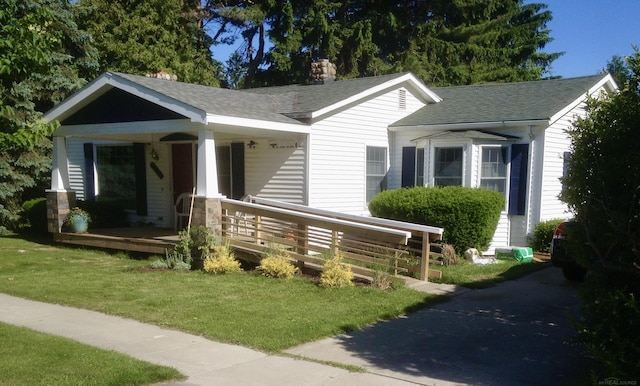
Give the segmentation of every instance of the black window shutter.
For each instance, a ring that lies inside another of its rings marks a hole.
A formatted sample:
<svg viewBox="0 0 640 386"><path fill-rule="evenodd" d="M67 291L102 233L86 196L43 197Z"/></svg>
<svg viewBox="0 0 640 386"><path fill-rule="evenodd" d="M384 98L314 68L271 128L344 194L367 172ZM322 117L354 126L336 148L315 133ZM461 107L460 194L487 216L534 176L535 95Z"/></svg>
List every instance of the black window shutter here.
<svg viewBox="0 0 640 386"><path fill-rule="evenodd" d="M231 143L231 162L232 184L232 199L241 199L245 194L245 175L244 152L244 143Z"/></svg>
<svg viewBox="0 0 640 386"><path fill-rule="evenodd" d="M145 153L145 147L144 143L133 143L134 157L135 180L136 188L136 206L137 214L143 216L147 216L147 195L146 176Z"/></svg>
<svg viewBox="0 0 640 386"><path fill-rule="evenodd" d="M415 186L415 167L416 147L402 147L402 166L401 187L410 187Z"/></svg>
<svg viewBox="0 0 640 386"><path fill-rule="evenodd" d="M524 215L526 211L527 179L528 169L528 156L529 144L513 144L511 147L511 172L509 189L508 215Z"/></svg>
<svg viewBox="0 0 640 386"><path fill-rule="evenodd" d="M85 176L85 201L95 201L95 186L94 163L94 148L93 143L83 143L84 156Z"/></svg>

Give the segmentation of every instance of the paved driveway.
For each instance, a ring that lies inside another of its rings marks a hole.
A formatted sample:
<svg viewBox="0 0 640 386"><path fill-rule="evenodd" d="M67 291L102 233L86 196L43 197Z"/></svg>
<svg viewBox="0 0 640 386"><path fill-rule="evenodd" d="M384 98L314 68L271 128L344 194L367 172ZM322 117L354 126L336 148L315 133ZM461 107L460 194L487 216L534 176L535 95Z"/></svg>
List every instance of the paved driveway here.
<svg viewBox="0 0 640 386"><path fill-rule="evenodd" d="M449 301L423 309L404 318L378 323L364 330L307 344L290 349L289 353L316 359L360 366L373 373L426 385L466 384L471 385L513 385L580 384L584 382L583 375L590 362L584 352L569 341L575 334L568 319L576 316L579 310L578 285L565 281L559 268L550 267L514 281L506 282L488 289L468 291L455 296Z"/></svg>

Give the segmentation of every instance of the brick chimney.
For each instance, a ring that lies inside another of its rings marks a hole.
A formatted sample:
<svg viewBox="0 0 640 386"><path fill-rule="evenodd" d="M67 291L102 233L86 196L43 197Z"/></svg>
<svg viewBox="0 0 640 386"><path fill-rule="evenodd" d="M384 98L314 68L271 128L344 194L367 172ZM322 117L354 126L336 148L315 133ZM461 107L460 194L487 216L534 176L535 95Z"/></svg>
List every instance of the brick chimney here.
<svg viewBox="0 0 640 386"><path fill-rule="evenodd" d="M322 59L311 63L311 72L313 84L323 84L331 82L335 80L336 68L334 64L330 63L328 59Z"/></svg>
<svg viewBox="0 0 640 386"><path fill-rule="evenodd" d="M160 79L166 80L177 81L177 75L173 74L170 74L164 71L160 71L154 74L146 74L147 77L155 78Z"/></svg>

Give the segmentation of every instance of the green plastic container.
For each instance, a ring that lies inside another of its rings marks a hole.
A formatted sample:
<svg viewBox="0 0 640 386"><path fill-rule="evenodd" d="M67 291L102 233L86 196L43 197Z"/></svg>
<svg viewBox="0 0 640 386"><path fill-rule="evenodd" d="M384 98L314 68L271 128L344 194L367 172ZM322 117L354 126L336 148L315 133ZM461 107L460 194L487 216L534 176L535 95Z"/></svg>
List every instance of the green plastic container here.
<svg viewBox="0 0 640 386"><path fill-rule="evenodd" d="M495 248L495 254L497 259L508 260L515 260L521 262L529 262L533 261L533 253L532 248L528 247L510 247L506 248Z"/></svg>

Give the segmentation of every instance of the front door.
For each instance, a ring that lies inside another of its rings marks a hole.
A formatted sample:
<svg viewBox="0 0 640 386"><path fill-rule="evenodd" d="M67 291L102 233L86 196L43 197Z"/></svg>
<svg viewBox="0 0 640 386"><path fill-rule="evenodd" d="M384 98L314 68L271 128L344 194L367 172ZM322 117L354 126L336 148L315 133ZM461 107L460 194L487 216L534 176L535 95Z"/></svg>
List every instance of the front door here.
<svg viewBox="0 0 640 386"><path fill-rule="evenodd" d="M193 191L195 178L194 157L194 153L193 144L189 143L172 144L172 154L173 198L174 204L178 195L186 192L190 193Z"/></svg>

